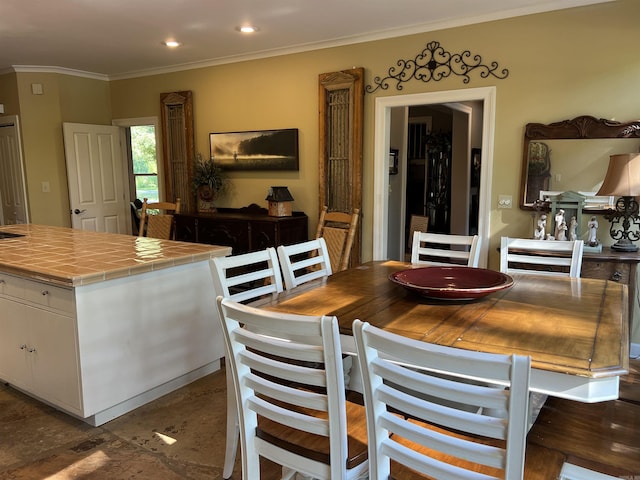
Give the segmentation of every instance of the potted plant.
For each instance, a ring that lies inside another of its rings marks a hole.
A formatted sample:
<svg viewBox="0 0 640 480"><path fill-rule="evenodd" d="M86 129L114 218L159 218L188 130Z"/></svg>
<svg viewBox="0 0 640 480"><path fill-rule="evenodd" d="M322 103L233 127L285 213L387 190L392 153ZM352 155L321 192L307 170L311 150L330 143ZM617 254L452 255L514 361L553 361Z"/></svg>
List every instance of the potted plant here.
<svg viewBox="0 0 640 480"><path fill-rule="evenodd" d="M214 162L213 158L209 159L203 159L201 154L197 154L193 166L193 173L191 183L193 192L196 196L196 200L198 212L216 212L214 201L229 187L229 180L224 171Z"/></svg>

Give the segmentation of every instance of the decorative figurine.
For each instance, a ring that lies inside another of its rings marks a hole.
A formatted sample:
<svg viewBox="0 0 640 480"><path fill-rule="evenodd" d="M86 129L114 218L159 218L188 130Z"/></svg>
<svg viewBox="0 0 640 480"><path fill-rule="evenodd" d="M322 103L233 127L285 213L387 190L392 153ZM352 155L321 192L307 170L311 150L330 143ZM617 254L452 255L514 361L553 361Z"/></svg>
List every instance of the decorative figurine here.
<svg viewBox="0 0 640 480"><path fill-rule="evenodd" d="M555 216L555 231L554 233L555 239L560 239L560 228L561 224L565 223L565 229L566 231L566 226L564 214L566 212L562 209L559 209Z"/></svg>
<svg viewBox="0 0 640 480"><path fill-rule="evenodd" d="M546 214L542 214L539 218L537 223L537 227L534 233L534 239L540 240L544 240L545 239L546 231L546 222L547 218Z"/></svg>
<svg viewBox="0 0 640 480"><path fill-rule="evenodd" d="M562 241L566 241L567 239L566 235L567 229L567 225L565 221L563 220L560 224L558 228L558 232L556 238L557 240Z"/></svg>
<svg viewBox="0 0 640 480"><path fill-rule="evenodd" d="M572 216L570 221L569 228L569 238L572 242L573 241L577 240L577 231L576 233L577 227L577 221L575 216Z"/></svg>
<svg viewBox="0 0 640 480"><path fill-rule="evenodd" d="M588 223L589 235L588 241L588 245L594 247L598 246L599 242L598 243L597 236L598 222L595 216L592 216Z"/></svg>

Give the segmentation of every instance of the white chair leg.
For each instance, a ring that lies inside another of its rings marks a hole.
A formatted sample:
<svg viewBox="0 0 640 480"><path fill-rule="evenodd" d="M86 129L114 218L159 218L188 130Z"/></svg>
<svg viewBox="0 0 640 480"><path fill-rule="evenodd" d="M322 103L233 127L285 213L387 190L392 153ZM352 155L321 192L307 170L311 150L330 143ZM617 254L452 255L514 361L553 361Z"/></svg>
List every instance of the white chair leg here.
<svg viewBox="0 0 640 480"><path fill-rule="evenodd" d="M225 361L227 396L227 413L226 440L225 457L223 471L223 478L227 479L231 478L233 471L238 448L239 436L239 427L236 402L232 374L229 369L229 363Z"/></svg>

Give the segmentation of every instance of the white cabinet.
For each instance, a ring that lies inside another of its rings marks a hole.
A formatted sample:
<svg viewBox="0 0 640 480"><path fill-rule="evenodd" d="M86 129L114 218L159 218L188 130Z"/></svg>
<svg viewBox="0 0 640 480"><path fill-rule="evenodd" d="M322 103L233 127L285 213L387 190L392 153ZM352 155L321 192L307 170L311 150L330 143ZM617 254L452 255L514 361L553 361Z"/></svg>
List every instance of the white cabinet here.
<svg viewBox="0 0 640 480"><path fill-rule="evenodd" d="M26 338L28 334L26 330L26 323L24 319L25 313L25 306L13 300L8 300L5 298L0 298L0 378L8 382L24 388L31 384L30 379L29 369Z"/></svg>
<svg viewBox="0 0 640 480"><path fill-rule="evenodd" d="M67 289L4 274L0 274L0 378L52 404L72 412L80 414L81 410L77 335L74 311L73 289Z"/></svg>
<svg viewBox="0 0 640 480"><path fill-rule="evenodd" d="M95 426L99 425L220 368L220 360L224 355L224 347L215 304L215 295L209 264L205 260L67 288L0 272L0 379Z"/></svg>

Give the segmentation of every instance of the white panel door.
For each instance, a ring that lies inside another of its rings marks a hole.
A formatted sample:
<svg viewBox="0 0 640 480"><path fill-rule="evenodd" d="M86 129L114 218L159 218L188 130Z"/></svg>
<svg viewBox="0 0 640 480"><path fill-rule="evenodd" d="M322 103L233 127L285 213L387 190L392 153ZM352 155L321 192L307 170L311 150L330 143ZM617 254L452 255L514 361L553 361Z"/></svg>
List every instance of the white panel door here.
<svg viewBox="0 0 640 480"><path fill-rule="evenodd" d="M69 189L72 227L85 230L125 234L130 232L129 207L125 195L125 184L123 171L123 157L119 127L111 126L68 123L63 123L63 129Z"/></svg>
<svg viewBox="0 0 640 480"><path fill-rule="evenodd" d="M0 117L0 197L2 205L0 213L0 224L8 224L29 223L28 214L25 183L20 141L18 120L17 116Z"/></svg>

